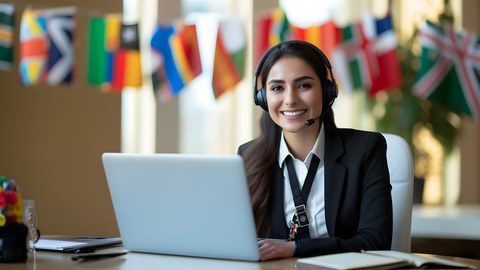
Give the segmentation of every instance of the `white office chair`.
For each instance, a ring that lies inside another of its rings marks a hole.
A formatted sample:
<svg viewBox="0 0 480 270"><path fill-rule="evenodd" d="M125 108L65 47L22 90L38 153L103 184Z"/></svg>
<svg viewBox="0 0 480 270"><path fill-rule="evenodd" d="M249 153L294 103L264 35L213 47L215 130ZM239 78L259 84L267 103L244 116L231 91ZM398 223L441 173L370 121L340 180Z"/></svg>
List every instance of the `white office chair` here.
<svg viewBox="0 0 480 270"><path fill-rule="evenodd" d="M383 134L387 143L387 160L392 188L393 218L393 233L391 249L396 251L409 252L411 251L411 230L412 208L413 184L413 160L410 148L408 144L404 139L397 135L389 134Z"/></svg>

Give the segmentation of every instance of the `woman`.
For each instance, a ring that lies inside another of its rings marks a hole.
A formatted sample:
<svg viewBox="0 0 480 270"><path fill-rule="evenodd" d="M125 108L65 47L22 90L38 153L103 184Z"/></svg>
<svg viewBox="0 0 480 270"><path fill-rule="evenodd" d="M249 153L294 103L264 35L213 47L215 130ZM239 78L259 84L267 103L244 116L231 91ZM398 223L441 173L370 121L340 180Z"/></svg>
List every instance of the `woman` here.
<svg viewBox="0 0 480 270"><path fill-rule="evenodd" d="M258 236L265 239L258 241L261 260L296 256L303 257L342 252L381 249L390 249L392 234L392 215L391 188L386 158L386 143L382 134L336 127L331 106L336 96L337 91L330 64L324 54L313 45L302 41L286 41L275 46L264 54L256 70L254 95L255 103L265 110L261 119L261 134L258 138L239 147L239 153L244 159L257 229ZM261 88L256 88L259 80Z"/></svg>

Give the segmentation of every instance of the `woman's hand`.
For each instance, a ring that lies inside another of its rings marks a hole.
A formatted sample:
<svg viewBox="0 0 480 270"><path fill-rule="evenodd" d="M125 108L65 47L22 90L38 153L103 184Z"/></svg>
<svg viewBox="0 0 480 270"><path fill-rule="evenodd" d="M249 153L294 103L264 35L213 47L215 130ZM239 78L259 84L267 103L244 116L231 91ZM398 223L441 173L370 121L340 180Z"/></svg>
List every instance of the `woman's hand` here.
<svg viewBox="0 0 480 270"><path fill-rule="evenodd" d="M260 254L260 260L263 261L280 258L284 258L293 257L295 248L295 242L288 242L284 240L268 239L263 239L258 241L258 243Z"/></svg>

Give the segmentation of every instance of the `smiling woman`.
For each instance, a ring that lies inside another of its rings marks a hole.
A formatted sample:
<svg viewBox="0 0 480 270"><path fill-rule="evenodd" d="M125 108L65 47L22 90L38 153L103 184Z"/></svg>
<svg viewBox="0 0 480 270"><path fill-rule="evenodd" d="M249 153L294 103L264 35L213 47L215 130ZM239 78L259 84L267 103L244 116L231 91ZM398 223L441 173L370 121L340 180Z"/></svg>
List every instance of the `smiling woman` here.
<svg viewBox="0 0 480 270"><path fill-rule="evenodd" d="M286 57L279 60L272 68L267 78L266 96L269 101L269 114L272 119L278 126L282 127L283 134L289 143L292 153L300 159L305 160L309 152L313 147L318 134L318 130L311 128L305 129L305 123L311 119L318 118L321 114L323 105L322 90L320 80L311 67L306 61L296 57Z"/></svg>
<svg viewBox="0 0 480 270"><path fill-rule="evenodd" d="M257 229L258 237L267 238L258 242L262 260L298 256L310 256L351 251L390 249L392 238L392 211L391 188L386 158L386 143L382 134L357 130L337 128L334 120L332 106L337 94L337 88L330 63L321 50L309 43L301 41L286 41L270 48L260 59L254 77L254 102L264 110L261 120L261 133L258 138L240 146L238 152L244 159Z"/></svg>
<svg viewBox="0 0 480 270"><path fill-rule="evenodd" d="M273 121L283 129L284 136L289 137L293 132L296 136L300 135L294 133L304 133L300 136L307 141L313 142L316 140L308 140L309 137L316 138L318 133L313 129L304 129L306 121L321 115L323 98L320 79L311 67L306 61L296 57L286 57L279 60L272 68L267 78L266 96L269 101L269 114ZM306 151L301 155L304 159L309 150L313 147L313 144L302 144Z"/></svg>

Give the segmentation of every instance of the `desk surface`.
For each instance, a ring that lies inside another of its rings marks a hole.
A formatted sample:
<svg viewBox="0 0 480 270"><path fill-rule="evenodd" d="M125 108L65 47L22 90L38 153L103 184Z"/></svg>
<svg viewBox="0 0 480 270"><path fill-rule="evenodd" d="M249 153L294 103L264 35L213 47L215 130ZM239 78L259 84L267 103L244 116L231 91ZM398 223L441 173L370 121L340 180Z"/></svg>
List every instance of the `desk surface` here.
<svg viewBox="0 0 480 270"><path fill-rule="evenodd" d="M413 206L412 217L412 237L428 238L453 239L480 240L480 206L476 205L460 205L449 207L419 205Z"/></svg>
<svg viewBox="0 0 480 270"><path fill-rule="evenodd" d="M0 264L0 269L19 270L32 270L89 269L121 269L126 270L133 269L137 270L150 269L166 269L173 270L200 269L227 270L231 269L252 270L285 270L289 269L294 270L317 270L322 268L297 263L295 258L286 259L263 262L248 262L186 257L138 253L132 252L122 256L111 258L88 261L71 261L72 254L65 253L38 251L35 256L30 256L26 263ZM480 260L439 256L440 257L451 259L473 265L480 269ZM111 248L97 251L98 252L111 252L123 250L120 248Z"/></svg>

